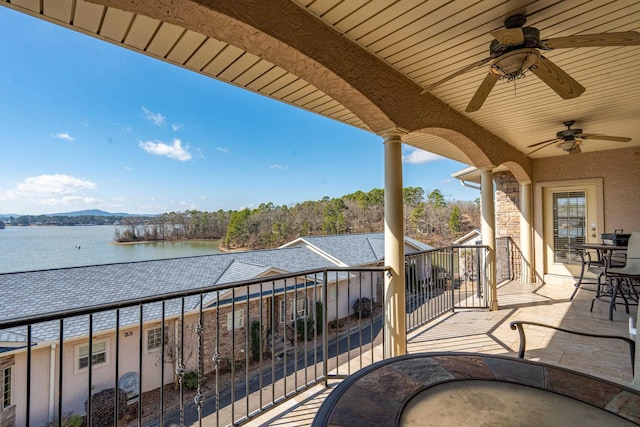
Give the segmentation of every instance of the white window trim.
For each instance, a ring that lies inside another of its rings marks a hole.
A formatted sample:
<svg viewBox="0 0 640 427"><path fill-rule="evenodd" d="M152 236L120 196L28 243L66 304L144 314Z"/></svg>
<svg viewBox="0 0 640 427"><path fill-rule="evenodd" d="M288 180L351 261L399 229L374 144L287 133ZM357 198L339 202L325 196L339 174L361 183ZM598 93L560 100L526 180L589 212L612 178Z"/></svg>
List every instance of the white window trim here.
<svg viewBox="0 0 640 427"><path fill-rule="evenodd" d="M281 298L279 305L279 320L281 324L287 323L285 321L286 311L285 300ZM289 313L289 321L291 318L291 313Z"/></svg>
<svg viewBox="0 0 640 427"><path fill-rule="evenodd" d="M13 404L13 392L14 386L13 388L14 383L13 376L14 373L13 366L10 366L3 368L1 373L2 375L1 382L2 380L2 386L1 390L2 394L2 405L0 408L0 412L5 409L10 408ZM8 404L5 404L5 394L7 391L7 385L5 382L5 378L8 370L9 376Z"/></svg>
<svg viewBox="0 0 640 427"><path fill-rule="evenodd" d="M286 298L287 302L292 301L288 305L293 308L293 304L297 304L296 311L296 315L295 319L298 319L307 317L308 297L305 292L304 296L299 296L296 300L296 297L292 295ZM284 298L280 300L280 308L279 319L281 324L285 324L285 317L286 313L285 304L285 300ZM291 309L286 317L288 322L295 320ZM299 308L300 304L302 304L302 308Z"/></svg>
<svg viewBox="0 0 640 427"><path fill-rule="evenodd" d="M95 364L91 364L92 368L96 368L103 367L109 365L110 360L109 353L110 355L109 346L109 340L105 338L106 339L98 339L94 340L92 345L92 349L95 356L95 348L96 344L105 343L105 349L104 351L105 355L105 361L101 363ZM83 347L88 347L89 343L85 342L81 344L75 345L74 350L74 369L75 373L82 373L88 371L88 366L86 367L80 368L80 349Z"/></svg>
<svg viewBox="0 0 640 427"><path fill-rule="evenodd" d="M159 351L162 346L162 327L161 325L159 326L146 329L145 333L146 337L146 350L148 353L155 352ZM160 341L158 346L153 348L149 348L149 343L150 335L151 333L155 333L156 331L160 331Z"/></svg>
<svg viewBox="0 0 640 427"><path fill-rule="evenodd" d="M227 330L229 331L239 329L244 327L244 310L236 310L232 313L231 311L227 313Z"/></svg>

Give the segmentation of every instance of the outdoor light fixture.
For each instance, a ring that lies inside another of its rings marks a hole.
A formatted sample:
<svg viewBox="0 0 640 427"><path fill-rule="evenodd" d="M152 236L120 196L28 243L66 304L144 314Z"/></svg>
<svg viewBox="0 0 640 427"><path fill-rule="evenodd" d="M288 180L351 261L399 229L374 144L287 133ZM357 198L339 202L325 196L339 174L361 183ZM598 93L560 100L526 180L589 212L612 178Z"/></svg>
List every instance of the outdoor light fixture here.
<svg viewBox="0 0 640 427"><path fill-rule="evenodd" d="M495 59L490 68L491 73L498 75L500 80L506 80L509 82L525 77L525 74L529 69L537 64L541 56L540 52L538 50L531 48L526 48L513 51L505 54Z"/></svg>
<svg viewBox="0 0 640 427"><path fill-rule="evenodd" d="M579 145L581 141L572 138L561 142L557 144L557 147L565 151L565 152L574 153L578 153L581 151Z"/></svg>

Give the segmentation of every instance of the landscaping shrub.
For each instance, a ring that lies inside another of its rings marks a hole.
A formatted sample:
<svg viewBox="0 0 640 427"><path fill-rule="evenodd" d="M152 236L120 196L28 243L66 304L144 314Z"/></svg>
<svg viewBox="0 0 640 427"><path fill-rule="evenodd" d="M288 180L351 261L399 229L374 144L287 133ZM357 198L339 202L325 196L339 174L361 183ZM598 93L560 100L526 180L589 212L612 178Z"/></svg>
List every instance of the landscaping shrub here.
<svg viewBox="0 0 640 427"><path fill-rule="evenodd" d="M250 332L252 357L254 361L260 361L260 356L261 335L261 326L259 321L255 320L251 324Z"/></svg>
<svg viewBox="0 0 640 427"><path fill-rule="evenodd" d="M369 298L363 297L365 298L358 298L353 305L353 309L357 317L362 317L362 318L371 316L372 312L372 304Z"/></svg>
<svg viewBox="0 0 640 427"><path fill-rule="evenodd" d="M301 318L296 320L297 336L299 341L310 340L314 339L314 323L313 319L309 318ZM306 322L306 331L305 328L305 320Z"/></svg>
<svg viewBox="0 0 640 427"><path fill-rule="evenodd" d="M113 421L116 389L114 388L108 388L97 393L91 396L91 420L92 426L101 427L108 427L113 426ZM128 406L127 403L126 391L120 390L118 397L119 419L120 419L127 415ZM88 399L85 403L85 412L88 412Z"/></svg>
<svg viewBox="0 0 640 427"><path fill-rule="evenodd" d="M183 381L184 386L188 389L195 390L197 390L198 386L198 373L194 371L189 371L184 374ZM202 376L202 383L206 382L206 377Z"/></svg>
<svg viewBox="0 0 640 427"><path fill-rule="evenodd" d="M345 321L342 319L336 319L329 322L329 326L333 329L335 329L342 328L344 325L345 327Z"/></svg>
<svg viewBox="0 0 640 427"><path fill-rule="evenodd" d="M83 416L76 414L68 413L63 417L62 422L62 427L82 427L85 425L85 421ZM52 425L56 425L55 423Z"/></svg>

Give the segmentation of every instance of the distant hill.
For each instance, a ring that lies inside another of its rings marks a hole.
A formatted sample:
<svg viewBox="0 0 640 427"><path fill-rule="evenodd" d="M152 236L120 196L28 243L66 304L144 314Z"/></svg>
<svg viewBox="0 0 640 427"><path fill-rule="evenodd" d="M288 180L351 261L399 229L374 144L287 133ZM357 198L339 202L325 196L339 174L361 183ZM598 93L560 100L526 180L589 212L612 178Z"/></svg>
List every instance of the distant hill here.
<svg viewBox="0 0 640 427"><path fill-rule="evenodd" d="M62 213L46 214L46 216L62 216L66 217L75 216L116 216L120 217L139 216L152 216L150 215L141 215L125 213L112 213L96 209L87 210L77 211Z"/></svg>
<svg viewBox="0 0 640 427"><path fill-rule="evenodd" d="M8 221L9 217L17 218L23 216L35 216L58 217L66 217L89 216L105 217L109 216L120 217L152 217L157 215L151 214L141 214L119 213L112 213L96 209L92 209L90 210L85 210L61 213L31 215L9 214L0 214L0 220Z"/></svg>

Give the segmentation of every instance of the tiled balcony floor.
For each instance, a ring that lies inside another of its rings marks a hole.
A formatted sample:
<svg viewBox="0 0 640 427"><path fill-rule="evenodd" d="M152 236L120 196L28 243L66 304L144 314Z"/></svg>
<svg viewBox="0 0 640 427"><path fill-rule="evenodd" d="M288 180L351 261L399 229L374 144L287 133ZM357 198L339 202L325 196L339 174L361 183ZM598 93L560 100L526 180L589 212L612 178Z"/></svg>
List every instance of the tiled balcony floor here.
<svg viewBox="0 0 640 427"><path fill-rule="evenodd" d="M500 311L462 310L441 317L408 335L408 352L471 352L516 356L519 344L518 333L510 329L509 323L514 320L527 320L597 334L628 336L628 318L636 314L636 306L630 307L631 314L627 315L622 305L614 313L613 321L608 321L608 304L604 301L596 301L593 312L589 311L593 293L581 290L572 302L568 300L574 287L565 285L534 285L511 282L498 287ZM526 358L584 372L626 385L631 382L632 376L628 348L623 342L584 337L531 326L527 328L527 347ZM318 385L300 396L252 421L250 426L309 426L324 399L331 390Z"/></svg>

